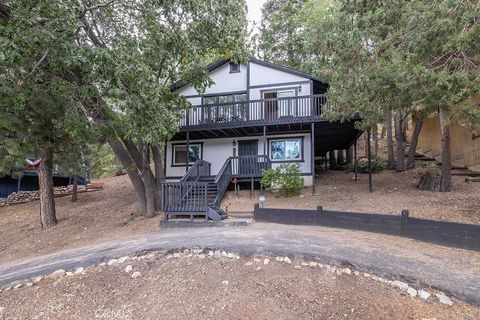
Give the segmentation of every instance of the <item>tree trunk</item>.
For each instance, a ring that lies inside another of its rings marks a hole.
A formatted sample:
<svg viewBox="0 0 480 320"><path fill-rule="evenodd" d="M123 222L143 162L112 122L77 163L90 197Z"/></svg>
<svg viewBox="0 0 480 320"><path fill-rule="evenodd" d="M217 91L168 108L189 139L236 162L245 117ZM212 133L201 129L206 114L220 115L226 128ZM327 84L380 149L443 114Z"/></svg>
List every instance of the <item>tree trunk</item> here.
<svg viewBox="0 0 480 320"><path fill-rule="evenodd" d="M156 187L156 191L157 195L156 200L155 206L156 204L156 211L160 211L161 209L162 194L161 193L161 187L162 181L163 183L165 179L164 170L164 166L162 157L162 153L160 152L160 148L157 146L152 146L152 153L154 164L155 175Z"/></svg>
<svg viewBox="0 0 480 320"><path fill-rule="evenodd" d="M115 171L115 175L118 176L123 175L123 168L120 161L116 155L115 157L115 166L116 170Z"/></svg>
<svg viewBox="0 0 480 320"><path fill-rule="evenodd" d="M330 150L329 153L329 158L330 170L337 170L338 168L335 154L335 150Z"/></svg>
<svg viewBox="0 0 480 320"><path fill-rule="evenodd" d="M39 167L38 174L39 182L40 204L40 212L41 224L43 229L47 229L56 225L57 223L54 195L53 172L53 148L48 148L42 151L42 159Z"/></svg>
<svg viewBox="0 0 480 320"><path fill-rule="evenodd" d="M406 113L402 112L402 117L403 121L402 126L402 131L403 141L405 144L408 143L407 135L408 129L408 113Z"/></svg>
<svg viewBox="0 0 480 320"><path fill-rule="evenodd" d="M353 149L353 145L349 147L346 152L346 163L347 165L351 165L353 162L353 156L354 158L353 151L354 153Z"/></svg>
<svg viewBox="0 0 480 320"><path fill-rule="evenodd" d="M397 156L395 169L398 173L399 172L405 171L405 166L404 162L405 154L405 150L403 140L403 123L404 119L401 112L400 111L396 111L394 116L395 120L395 126L396 142Z"/></svg>
<svg viewBox="0 0 480 320"><path fill-rule="evenodd" d="M393 143L392 122L391 110L387 110L386 113L386 123L387 143L387 153L388 163L387 165L388 169L393 170L395 167L395 159Z"/></svg>
<svg viewBox="0 0 480 320"><path fill-rule="evenodd" d="M124 147L121 142L110 137L107 140L113 151L122 163L132 183L135 195L138 205L139 212L146 215L147 209L147 205L145 191L145 187L141 176L133 160L128 152Z"/></svg>
<svg viewBox="0 0 480 320"><path fill-rule="evenodd" d="M383 124L381 132L380 139L383 140L385 139L386 130L386 126L384 125Z"/></svg>
<svg viewBox="0 0 480 320"><path fill-rule="evenodd" d="M423 123L423 121L424 117L423 112L420 112L416 120L416 122L413 134L411 140L409 148L408 156L407 165L406 164L407 169L412 168L415 166L415 155L419 137Z"/></svg>
<svg viewBox="0 0 480 320"><path fill-rule="evenodd" d="M71 202L76 202L78 197L78 175L74 175L73 178L73 186L72 193Z"/></svg>
<svg viewBox="0 0 480 320"><path fill-rule="evenodd" d="M151 171L150 165L150 161L149 146L144 144L143 149L142 163L143 161L142 170L142 175L144 180L145 192L147 208L145 215L147 217L151 217L155 216L155 210L156 186L154 177Z"/></svg>
<svg viewBox="0 0 480 320"><path fill-rule="evenodd" d="M448 120L448 110L444 107L439 107L439 117L441 133L441 161L442 165L441 176L441 192L450 192L452 191L451 160L450 134Z"/></svg>
<svg viewBox="0 0 480 320"><path fill-rule="evenodd" d="M375 150L374 151L374 155L377 156L378 154L379 143L378 138L378 125L375 125L374 129L373 130L374 142L374 146Z"/></svg>
<svg viewBox="0 0 480 320"><path fill-rule="evenodd" d="M340 166L345 164L344 155L344 150L337 150L337 164Z"/></svg>
<svg viewBox="0 0 480 320"><path fill-rule="evenodd" d="M368 136L365 132L363 135L364 137L364 141L365 157L366 157L370 156L368 154Z"/></svg>

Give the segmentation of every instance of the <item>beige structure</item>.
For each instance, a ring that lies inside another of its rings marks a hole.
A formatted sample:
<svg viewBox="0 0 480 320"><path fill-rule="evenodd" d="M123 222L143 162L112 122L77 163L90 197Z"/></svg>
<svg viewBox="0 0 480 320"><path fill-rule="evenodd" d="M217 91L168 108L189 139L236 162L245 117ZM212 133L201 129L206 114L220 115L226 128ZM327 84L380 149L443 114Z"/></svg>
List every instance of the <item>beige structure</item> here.
<svg viewBox="0 0 480 320"><path fill-rule="evenodd" d="M452 121L450 125L452 160L452 165L455 167L467 168L473 171L480 171L480 132L476 132L476 133L469 128L463 126L457 122ZM441 149L440 145L441 141L441 137L438 114L436 113L425 119L420 135L417 147L417 153L433 158L440 162L441 160Z"/></svg>

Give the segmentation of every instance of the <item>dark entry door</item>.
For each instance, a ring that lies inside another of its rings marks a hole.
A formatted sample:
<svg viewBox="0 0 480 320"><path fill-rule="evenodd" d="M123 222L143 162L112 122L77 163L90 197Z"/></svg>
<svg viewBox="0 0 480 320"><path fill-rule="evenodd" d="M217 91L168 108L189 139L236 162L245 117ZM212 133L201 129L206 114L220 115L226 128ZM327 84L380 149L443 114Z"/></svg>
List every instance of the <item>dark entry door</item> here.
<svg viewBox="0 0 480 320"><path fill-rule="evenodd" d="M238 142L238 152L239 156L238 163L238 174L241 175L248 176L253 172L254 172L257 165L257 160L256 156L258 155L258 140L244 140Z"/></svg>

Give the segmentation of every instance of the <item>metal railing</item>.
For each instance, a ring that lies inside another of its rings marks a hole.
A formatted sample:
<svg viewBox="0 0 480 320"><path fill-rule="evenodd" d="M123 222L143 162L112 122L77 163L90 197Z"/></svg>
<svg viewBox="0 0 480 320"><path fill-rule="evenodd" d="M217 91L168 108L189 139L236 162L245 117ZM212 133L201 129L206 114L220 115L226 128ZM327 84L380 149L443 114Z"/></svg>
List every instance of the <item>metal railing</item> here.
<svg viewBox="0 0 480 320"><path fill-rule="evenodd" d="M323 113L330 108L330 103L325 94L314 95L268 99L253 100L238 102L220 103L194 106L185 112L183 119L179 123L180 127L191 127L199 126L210 127L223 126L226 124L251 123L255 124L282 123L292 122L294 120L308 120L321 118Z"/></svg>

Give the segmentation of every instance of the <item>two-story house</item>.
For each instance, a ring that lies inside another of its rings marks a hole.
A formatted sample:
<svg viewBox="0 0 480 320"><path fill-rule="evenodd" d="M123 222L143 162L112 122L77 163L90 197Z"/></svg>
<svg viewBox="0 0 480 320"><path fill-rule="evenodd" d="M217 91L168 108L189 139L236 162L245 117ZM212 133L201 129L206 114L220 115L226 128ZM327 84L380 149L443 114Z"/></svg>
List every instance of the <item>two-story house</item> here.
<svg viewBox="0 0 480 320"><path fill-rule="evenodd" d="M329 122L322 115L330 106L326 95L329 85L326 81L287 67L252 58L246 63L234 64L227 60L220 60L208 66L210 76L214 83L201 95L191 85L179 84L172 88L191 102L192 108L187 111L180 124L180 129L166 145L165 156L165 174L167 182L163 187L164 209L167 219L169 214L188 214L192 216L211 208L220 213L219 206L225 191L232 180L253 182L261 179L262 169L276 166L282 163L298 163L304 177L305 185L315 187L315 158L325 155L327 151L347 149L355 142L360 132L354 128L354 122Z"/></svg>

